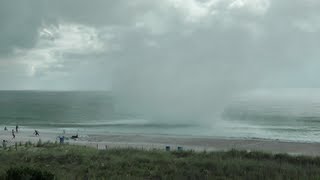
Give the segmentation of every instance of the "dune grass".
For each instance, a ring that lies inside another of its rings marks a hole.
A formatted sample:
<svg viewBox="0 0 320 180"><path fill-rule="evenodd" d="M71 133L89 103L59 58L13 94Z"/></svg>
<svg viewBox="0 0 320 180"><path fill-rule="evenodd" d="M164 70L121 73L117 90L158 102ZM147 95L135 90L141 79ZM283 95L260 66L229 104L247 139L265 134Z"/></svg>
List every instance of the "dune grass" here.
<svg viewBox="0 0 320 180"><path fill-rule="evenodd" d="M14 146L5 150L0 149L0 179L19 179L19 177L28 177L26 179L37 176L40 179L82 179L87 177L90 179L320 179L320 157L292 156L285 154L271 154L259 152L249 152L233 150L226 152L206 152L198 153L190 151L173 151L169 152L157 150L150 151L146 151L134 149L121 149L99 150L87 147L71 145L61 145L41 142L34 145L30 144Z"/></svg>

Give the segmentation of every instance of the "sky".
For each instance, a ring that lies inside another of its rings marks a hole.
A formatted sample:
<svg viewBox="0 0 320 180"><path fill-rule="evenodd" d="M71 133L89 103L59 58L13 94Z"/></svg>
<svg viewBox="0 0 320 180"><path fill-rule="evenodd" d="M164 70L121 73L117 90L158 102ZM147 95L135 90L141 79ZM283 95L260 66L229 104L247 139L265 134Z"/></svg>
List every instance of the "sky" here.
<svg viewBox="0 0 320 180"><path fill-rule="evenodd" d="M208 91L219 86L224 87L217 91L228 89L275 88L302 88L319 87L319 60L320 2L316 0L163 0L159 1L151 0L91 0L59 0L55 1L43 0L1 0L0 8L0 89L74 90L112 90L127 88L128 83L133 90L146 89L155 90L170 86L177 91L196 86L203 90Z"/></svg>

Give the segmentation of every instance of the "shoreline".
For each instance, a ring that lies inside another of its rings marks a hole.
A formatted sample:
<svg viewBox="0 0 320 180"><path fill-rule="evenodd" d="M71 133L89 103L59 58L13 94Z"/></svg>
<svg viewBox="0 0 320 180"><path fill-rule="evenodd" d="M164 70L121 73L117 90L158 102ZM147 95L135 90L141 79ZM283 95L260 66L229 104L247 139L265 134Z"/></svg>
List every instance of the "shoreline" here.
<svg viewBox="0 0 320 180"><path fill-rule="evenodd" d="M77 140L65 139L65 143L74 145L91 146L99 149L120 148L133 148L149 150L155 149L164 150L169 145L171 150L177 150L179 146L185 150L191 150L199 152L204 151L226 151L232 149L250 151L260 151L270 153L287 153L293 155L297 155L320 156L320 143L314 142L292 142L279 140L263 139L219 138L221 137L201 137L179 136L150 135L142 134L121 134L112 133L108 134L97 134L83 135L79 134L79 138ZM13 145L16 143L25 143L29 141L36 144L40 138L41 142L47 142L47 141L60 143L57 137L62 135L62 133L48 132L40 130L40 136L33 136L33 130L29 129L23 129L18 133L16 133L16 138L12 139L10 128L9 131L0 131L0 139L8 141L8 146ZM62 136L70 137L75 134L66 133Z"/></svg>

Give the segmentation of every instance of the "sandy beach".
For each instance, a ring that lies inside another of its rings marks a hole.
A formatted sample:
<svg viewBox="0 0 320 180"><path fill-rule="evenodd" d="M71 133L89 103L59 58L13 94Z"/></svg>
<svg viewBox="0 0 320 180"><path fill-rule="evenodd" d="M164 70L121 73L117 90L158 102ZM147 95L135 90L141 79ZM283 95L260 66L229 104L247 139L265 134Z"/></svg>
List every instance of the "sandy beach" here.
<svg viewBox="0 0 320 180"><path fill-rule="evenodd" d="M320 143L291 142L287 142L276 140L252 139L229 139L210 137L193 137L175 136L155 135L133 134L91 134L87 135L79 134L79 138L76 140L69 138L74 134L66 132L66 134L39 130L41 136L35 136L33 133L34 130L28 129L20 129L15 138L12 138L11 129L7 131L1 130L0 135L0 139L8 141L7 145L13 145L16 143L24 143L29 141L36 144L40 138L42 142L59 142L59 136L65 136L65 143L95 147L99 149L114 148L134 148L150 150L153 149L165 149L166 146L170 146L170 150L177 150L178 147L182 147L184 150L205 151L224 151L232 149L252 151L256 150L261 151L275 153L287 153L295 155L301 155L320 156Z"/></svg>

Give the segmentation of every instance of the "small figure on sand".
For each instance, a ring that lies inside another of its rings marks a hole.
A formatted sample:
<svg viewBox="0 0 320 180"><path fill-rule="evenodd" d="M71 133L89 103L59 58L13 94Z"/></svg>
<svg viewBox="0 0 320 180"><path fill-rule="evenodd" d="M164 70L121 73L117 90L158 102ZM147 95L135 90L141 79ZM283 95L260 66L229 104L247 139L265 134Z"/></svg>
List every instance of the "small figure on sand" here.
<svg viewBox="0 0 320 180"><path fill-rule="evenodd" d="M6 126L5 125L4 129L6 132L8 130Z"/></svg>
<svg viewBox="0 0 320 180"><path fill-rule="evenodd" d="M16 125L16 131L18 134L18 129L19 129L18 125Z"/></svg>
<svg viewBox="0 0 320 180"><path fill-rule="evenodd" d="M58 136L60 144L63 144L64 142L65 137L63 136Z"/></svg>
<svg viewBox="0 0 320 180"><path fill-rule="evenodd" d="M2 145L4 149L6 149L7 141L5 140L3 140Z"/></svg>
<svg viewBox="0 0 320 180"><path fill-rule="evenodd" d="M12 129L12 134L14 140L15 138L15 133L14 129Z"/></svg>
<svg viewBox="0 0 320 180"><path fill-rule="evenodd" d="M35 136L39 136L39 133L36 129L34 133Z"/></svg>

